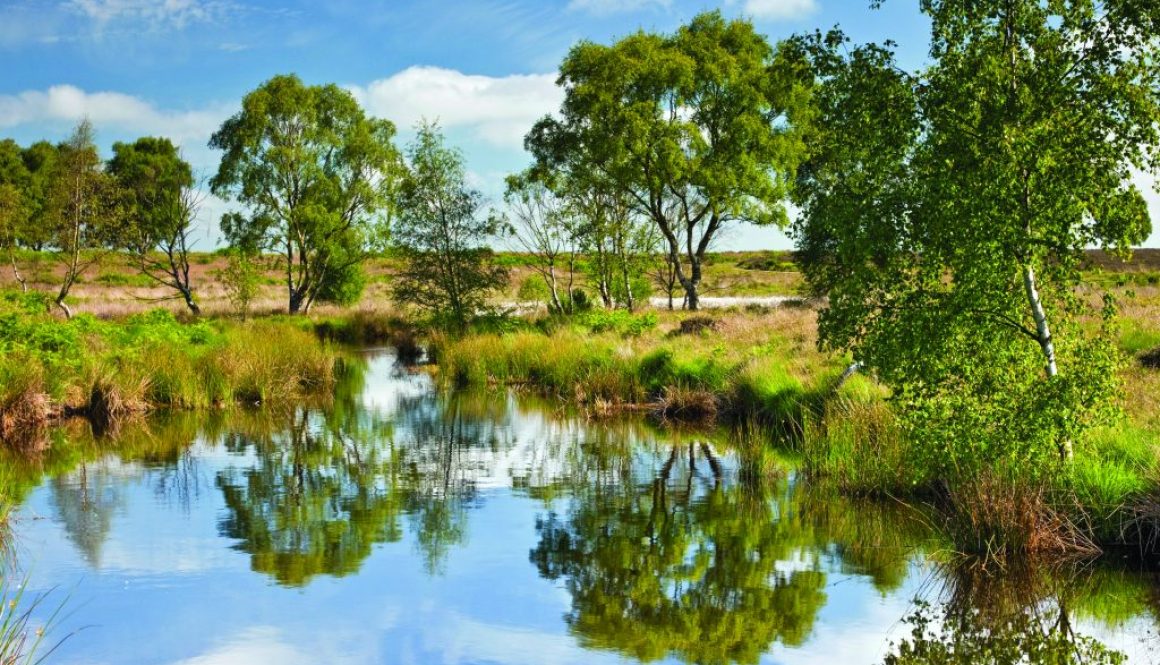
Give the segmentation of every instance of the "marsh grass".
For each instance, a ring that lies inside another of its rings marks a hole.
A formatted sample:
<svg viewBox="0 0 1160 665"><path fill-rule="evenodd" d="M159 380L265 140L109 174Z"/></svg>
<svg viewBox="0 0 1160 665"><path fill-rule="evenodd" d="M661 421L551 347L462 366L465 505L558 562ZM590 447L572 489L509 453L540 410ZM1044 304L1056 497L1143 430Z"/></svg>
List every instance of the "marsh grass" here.
<svg viewBox="0 0 1160 665"><path fill-rule="evenodd" d="M335 367L341 353L314 333L311 321L282 317L242 323L226 321L190 322L179 320L170 312L159 310L116 321L103 321L83 314L67 322L54 319L29 301L10 297L0 301L0 418L0 440L25 451L42 447L48 424L59 415L83 415L100 431L113 431L119 422L154 409L205 409L233 405L286 402L329 391L335 384Z"/></svg>
<svg viewBox="0 0 1160 665"><path fill-rule="evenodd" d="M0 665L32 665L44 662L68 636L50 644L48 640L65 605L63 600L42 624L34 620L34 615L48 602L49 594L43 593L31 598L26 597L25 580L14 578L9 571L2 571L0 579Z"/></svg>

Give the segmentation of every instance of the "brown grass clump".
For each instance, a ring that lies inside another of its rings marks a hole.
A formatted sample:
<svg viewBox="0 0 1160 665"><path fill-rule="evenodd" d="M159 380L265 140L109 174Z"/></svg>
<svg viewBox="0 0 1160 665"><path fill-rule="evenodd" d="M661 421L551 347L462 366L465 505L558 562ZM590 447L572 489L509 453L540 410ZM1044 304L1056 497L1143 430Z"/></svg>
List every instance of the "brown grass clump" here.
<svg viewBox="0 0 1160 665"><path fill-rule="evenodd" d="M681 320L679 327L670 333L673 336L702 334L707 331L716 331L720 324L719 320L705 316L694 316Z"/></svg>
<svg viewBox="0 0 1160 665"><path fill-rule="evenodd" d="M33 452L44 448L47 444L47 432L52 409L45 391L43 376L38 365L32 364L24 367L17 376L9 377L6 385L0 393L0 440L22 452Z"/></svg>
<svg viewBox="0 0 1160 665"><path fill-rule="evenodd" d="M1091 530L1077 504L1074 511L1062 510L1060 502L1052 497L1044 486L1008 479L997 473L983 472L972 480L960 482L946 489L935 507L942 519L941 528L963 554L979 555L1002 564L1010 554L1048 555L1057 557L1098 555L1101 551L1093 539Z"/></svg>
<svg viewBox="0 0 1160 665"><path fill-rule="evenodd" d="M47 446L47 434L50 415L50 405L47 396L38 390L32 389L21 391L11 396L0 405L0 440L23 452L34 452Z"/></svg>
<svg viewBox="0 0 1160 665"><path fill-rule="evenodd" d="M716 418L720 407L718 397L707 390L687 388L680 386L666 386L654 405L653 412L659 419L683 422L712 423Z"/></svg>

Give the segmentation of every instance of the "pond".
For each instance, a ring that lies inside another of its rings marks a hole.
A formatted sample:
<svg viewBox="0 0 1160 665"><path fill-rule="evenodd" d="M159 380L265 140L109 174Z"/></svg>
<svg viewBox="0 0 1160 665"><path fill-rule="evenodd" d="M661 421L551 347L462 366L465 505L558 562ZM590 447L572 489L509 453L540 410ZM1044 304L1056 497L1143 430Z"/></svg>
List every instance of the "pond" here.
<svg viewBox="0 0 1160 665"><path fill-rule="evenodd" d="M1138 662L1160 661L1160 586L1155 575L1119 562L1119 557L1047 568L984 567L949 556L920 513L902 506L844 498L802 481L788 464L753 474L725 437L656 429L643 420L592 421L499 391L482 394L440 394L427 375L398 366L390 352L376 352L351 366L333 403L293 408L158 416L93 441L74 428L59 434L75 438L74 455L12 472L22 498L12 527L15 556L31 597L48 594L36 611L40 622L61 607L50 641L65 637L50 663L673 663L878 663L911 633L916 601L931 603L933 634L1001 635L1003 629L1074 645L1090 637ZM972 632L952 617L969 617L986 628Z"/></svg>

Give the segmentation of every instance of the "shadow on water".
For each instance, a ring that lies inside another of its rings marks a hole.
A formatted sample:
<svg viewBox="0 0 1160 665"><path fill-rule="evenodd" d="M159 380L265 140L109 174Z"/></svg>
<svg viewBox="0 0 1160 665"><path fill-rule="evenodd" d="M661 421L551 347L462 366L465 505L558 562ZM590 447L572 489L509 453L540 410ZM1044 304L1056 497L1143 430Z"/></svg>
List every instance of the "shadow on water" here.
<svg viewBox="0 0 1160 665"><path fill-rule="evenodd" d="M47 478L48 502L67 538L91 567L99 569L113 516L125 513L126 478L144 479L166 509L186 512L215 493L222 503L217 531L249 559L251 569L282 586L305 588L319 577L355 576L378 547L409 541L428 576L439 576L469 540L471 515L505 494L536 505L535 542L526 557L540 577L562 588L570 600L563 622L580 646L647 662L668 658L691 663L757 663L773 648L798 648L814 639L837 578L865 579L883 597L912 592L914 576L926 576L919 602L885 660L890 663L1022 662L1115 662L1115 656L1075 627L1094 625L1105 632L1160 621L1160 593L1156 575L1104 561L1069 566L993 569L941 556L946 550L918 515L903 506L848 498L801 480L788 463L762 474L742 473L747 464L727 438L710 433L663 431L634 418L592 424L548 405L497 393L439 393L426 376L372 354L366 362L347 362L333 401L280 410L161 414L123 427L115 440L93 436L80 425L54 434L69 445L54 445L38 457L4 459L4 494L19 501Z"/></svg>

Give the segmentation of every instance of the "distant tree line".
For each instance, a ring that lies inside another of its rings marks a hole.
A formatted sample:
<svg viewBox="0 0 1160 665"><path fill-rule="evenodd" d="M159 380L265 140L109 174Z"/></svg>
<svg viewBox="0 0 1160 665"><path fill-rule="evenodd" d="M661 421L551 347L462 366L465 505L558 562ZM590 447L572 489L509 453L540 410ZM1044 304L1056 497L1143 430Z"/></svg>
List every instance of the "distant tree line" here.
<svg viewBox="0 0 1160 665"><path fill-rule="evenodd" d="M144 137L132 143L115 143L113 157L105 162L95 146L93 126L87 120L79 123L66 141L55 145L43 140L23 148L11 140L0 141L0 242L17 283L27 291L27 280L20 270L16 249L50 252L63 269L52 301L67 317L73 314L65 299L86 270L100 261L105 252L119 250L131 255L142 273L175 291L196 314L198 308L189 274L190 231L202 199L195 190L192 170L169 139Z"/></svg>

